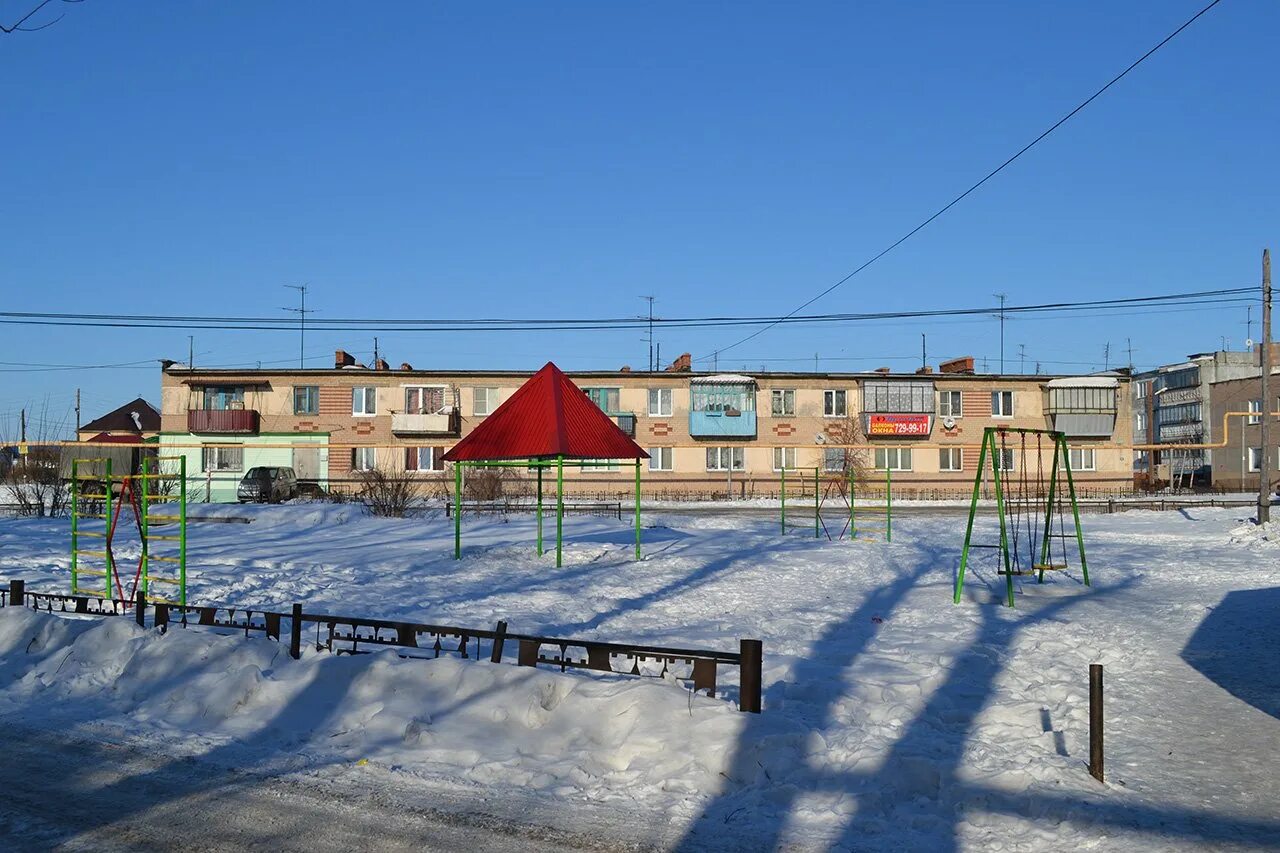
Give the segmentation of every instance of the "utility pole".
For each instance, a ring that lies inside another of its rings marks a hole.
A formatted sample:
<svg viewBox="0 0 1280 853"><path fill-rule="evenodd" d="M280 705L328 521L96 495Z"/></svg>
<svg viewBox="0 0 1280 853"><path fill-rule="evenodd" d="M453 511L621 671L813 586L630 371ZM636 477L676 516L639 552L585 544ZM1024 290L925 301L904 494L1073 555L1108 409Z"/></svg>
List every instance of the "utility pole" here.
<svg viewBox="0 0 1280 853"><path fill-rule="evenodd" d="M648 337L649 353L648 372L653 372L655 368L654 363L653 314L653 305L656 298L651 295L639 297L648 301Z"/></svg>
<svg viewBox="0 0 1280 853"><path fill-rule="evenodd" d="M194 368L194 337L189 334L189 360L188 364L189 370Z"/></svg>
<svg viewBox="0 0 1280 853"><path fill-rule="evenodd" d="M1271 472L1270 423L1273 417L1273 404L1270 395L1270 376L1272 369L1271 346L1271 315L1272 297L1270 256L1269 249L1264 249L1262 265L1262 341L1260 350L1261 362L1261 391L1262 403L1260 481L1257 518L1259 524L1267 523L1270 519L1271 488L1270 481Z"/></svg>
<svg viewBox="0 0 1280 853"><path fill-rule="evenodd" d="M1003 293L998 293L993 295L1000 300L1000 305L999 317L1000 325L1000 374L1003 375L1005 371L1004 358L1004 333L1005 315L1004 308L1007 294Z"/></svg>
<svg viewBox="0 0 1280 853"><path fill-rule="evenodd" d="M20 441L25 444L27 439L26 432L26 411L23 407L20 414Z"/></svg>
<svg viewBox="0 0 1280 853"><path fill-rule="evenodd" d="M297 290L300 295L300 308L287 308L281 309L299 314L300 323L300 348L299 367L303 368L305 364L305 325L306 315L315 311L306 309L305 304L305 296L309 285L306 284L302 285L282 285L287 288Z"/></svg>

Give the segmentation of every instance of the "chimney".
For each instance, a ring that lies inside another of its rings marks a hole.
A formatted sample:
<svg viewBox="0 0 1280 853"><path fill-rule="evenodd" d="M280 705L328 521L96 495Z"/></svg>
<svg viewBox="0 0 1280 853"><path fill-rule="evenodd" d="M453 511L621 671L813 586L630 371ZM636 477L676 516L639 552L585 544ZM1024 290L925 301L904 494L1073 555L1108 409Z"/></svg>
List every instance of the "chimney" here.
<svg viewBox="0 0 1280 853"><path fill-rule="evenodd" d="M354 357L342 349L337 349L335 353L335 369L341 369L347 367L354 366L355 362Z"/></svg>
<svg viewBox="0 0 1280 853"><path fill-rule="evenodd" d="M628 365L623 365L620 369L620 373L632 373L632 368Z"/></svg>
<svg viewBox="0 0 1280 853"><path fill-rule="evenodd" d="M388 362L384 359L378 358L374 364L374 369L380 371L389 371L390 369Z"/></svg>
<svg viewBox="0 0 1280 853"><path fill-rule="evenodd" d="M664 372L691 372L692 368L692 361L690 353L683 353L666 368Z"/></svg>
<svg viewBox="0 0 1280 853"><path fill-rule="evenodd" d="M411 365L407 362L403 362L400 366L399 370L406 371L412 371L413 369Z"/></svg>
<svg viewBox="0 0 1280 853"><path fill-rule="evenodd" d="M963 374L972 375L975 373L973 357L962 357L940 363L939 368L939 372L945 374Z"/></svg>
<svg viewBox="0 0 1280 853"><path fill-rule="evenodd" d="M933 367L925 365L915 371L916 375L928 375L933 373Z"/></svg>

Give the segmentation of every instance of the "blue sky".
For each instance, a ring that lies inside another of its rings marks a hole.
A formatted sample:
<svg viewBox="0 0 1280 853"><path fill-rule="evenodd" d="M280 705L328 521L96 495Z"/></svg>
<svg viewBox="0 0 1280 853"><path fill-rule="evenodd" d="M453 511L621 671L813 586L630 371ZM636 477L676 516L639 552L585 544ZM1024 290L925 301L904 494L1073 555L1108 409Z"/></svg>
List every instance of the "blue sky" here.
<svg viewBox="0 0 1280 853"><path fill-rule="evenodd" d="M317 317L625 316L646 310L640 294L656 295L658 315L782 314L839 279L1008 156L1195 12L1203 2L697 4L118 3L57 4L64 19L44 31L0 36L0 113L4 118L1 287L10 310L283 316L297 296L282 285L308 282ZM812 307L821 312L984 306L1000 291L1014 304L1256 285L1261 246L1278 246L1274 33L1280 30L1280 6L1266 0L1227 0L1037 148L907 244ZM4 327L0 348L0 434L23 404L64 420L77 387L83 388L86 420L138 394L157 398L159 372L147 364L107 370L26 370L22 365L99 365L187 357L187 331ZM1005 367L1016 371L1023 343L1026 370L1078 371L1126 361L1126 337L1142 367L1245 338L1244 307L1127 316L1010 320ZM720 357L723 368L823 369L914 368L926 333L930 360L971 353L994 369L999 355L996 321L968 319L774 330ZM646 364L642 333L384 334L379 342L390 361L440 368L535 367L552 358L568 370ZM228 331L196 334L197 364L296 364L296 334ZM671 330L660 337L664 362L685 350L701 357L741 337L741 330ZM309 365L326 366L339 345L369 359L371 335L309 334ZM0 0L7 22L29 9L31 0Z"/></svg>

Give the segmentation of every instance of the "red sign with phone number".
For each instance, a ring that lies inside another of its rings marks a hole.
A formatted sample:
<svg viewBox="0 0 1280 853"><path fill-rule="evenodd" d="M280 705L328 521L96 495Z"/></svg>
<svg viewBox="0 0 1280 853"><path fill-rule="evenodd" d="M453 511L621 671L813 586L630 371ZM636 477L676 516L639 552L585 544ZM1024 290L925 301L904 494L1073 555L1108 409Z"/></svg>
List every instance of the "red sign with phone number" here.
<svg viewBox="0 0 1280 853"><path fill-rule="evenodd" d="M868 434L872 436L928 436L930 432L930 415L869 415Z"/></svg>

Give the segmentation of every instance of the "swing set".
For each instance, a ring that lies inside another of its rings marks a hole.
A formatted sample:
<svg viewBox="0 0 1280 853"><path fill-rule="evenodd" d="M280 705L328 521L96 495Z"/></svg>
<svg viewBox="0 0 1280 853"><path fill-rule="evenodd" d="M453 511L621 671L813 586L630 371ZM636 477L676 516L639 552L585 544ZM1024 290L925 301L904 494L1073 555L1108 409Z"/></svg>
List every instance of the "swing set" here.
<svg viewBox="0 0 1280 853"><path fill-rule="evenodd" d="M844 473L831 473L823 486L820 468L780 468L780 519L781 531L784 535L796 529L809 530L808 515L812 509L812 528L815 539L825 534L828 540L843 540L847 532L851 539L866 541L868 532L882 532L886 541L892 541L892 472L885 468L883 492L874 487L864 487L864 493L881 502L857 506L859 482L856 470L851 467ZM842 503L841 511L848 511L844 523L837 535L832 535L823 515L824 505L838 498ZM858 523L861 516L872 516L873 521ZM804 522L793 521L798 511Z"/></svg>
<svg viewBox="0 0 1280 853"><path fill-rule="evenodd" d="M1045 572L1069 569L1068 541L1074 539L1078 550L1080 571L1084 585L1090 585L1084 542L1069 453L1064 433L1050 430L1004 427L989 427L984 430L959 568L955 581L953 602L960 603L971 549L980 548L997 550L998 556L998 574L1006 577L1006 606L1014 607L1015 577L1033 575L1043 584ZM999 529L999 542L990 544L972 542L974 522L987 474L995 498ZM1052 460L1046 473L1044 466L1045 443L1052 444ZM1066 507L1069 502L1074 527L1069 531L1065 524ZM1055 540L1061 544L1060 555L1053 554ZM1017 447L1011 446L1011 437L1017 437ZM1031 475L1032 464L1035 469L1034 480Z"/></svg>

